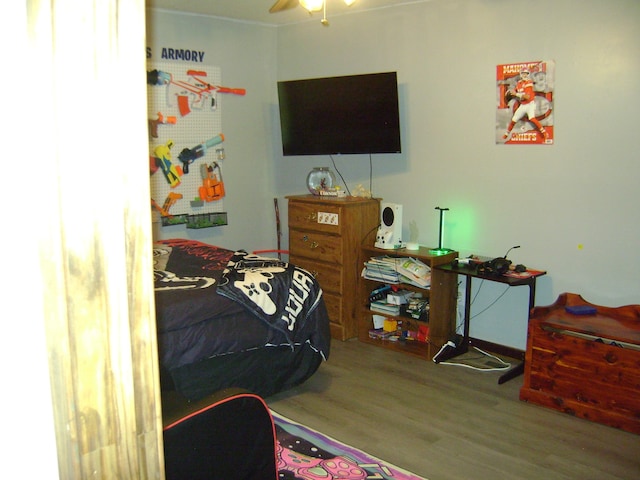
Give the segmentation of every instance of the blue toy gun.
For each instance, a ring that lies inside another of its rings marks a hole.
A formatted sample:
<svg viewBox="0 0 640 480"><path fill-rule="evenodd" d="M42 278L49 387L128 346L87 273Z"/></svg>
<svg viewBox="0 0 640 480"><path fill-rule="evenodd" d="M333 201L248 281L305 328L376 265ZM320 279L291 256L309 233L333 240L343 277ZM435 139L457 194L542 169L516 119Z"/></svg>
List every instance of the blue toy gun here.
<svg viewBox="0 0 640 480"><path fill-rule="evenodd" d="M177 158L183 163L183 171L185 174L189 173L188 166L197 159L205 155L206 151L210 148L223 142L225 136L221 133L199 145L190 149L188 148L183 149Z"/></svg>

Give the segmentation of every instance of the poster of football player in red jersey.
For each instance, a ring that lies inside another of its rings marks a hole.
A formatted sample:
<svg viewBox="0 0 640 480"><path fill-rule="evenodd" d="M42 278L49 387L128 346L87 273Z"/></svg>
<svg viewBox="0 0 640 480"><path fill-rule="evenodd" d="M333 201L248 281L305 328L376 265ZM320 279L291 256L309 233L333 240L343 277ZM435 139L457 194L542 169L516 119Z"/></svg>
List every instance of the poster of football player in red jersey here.
<svg viewBox="0 0 640 480"><path fill-rule="evenodd" d="M554 61L532 61L509 64L498 65L496 78L497 96L496 131L496 144L536 144L551 145L554 141L554 88L555 66Z"/></svg>

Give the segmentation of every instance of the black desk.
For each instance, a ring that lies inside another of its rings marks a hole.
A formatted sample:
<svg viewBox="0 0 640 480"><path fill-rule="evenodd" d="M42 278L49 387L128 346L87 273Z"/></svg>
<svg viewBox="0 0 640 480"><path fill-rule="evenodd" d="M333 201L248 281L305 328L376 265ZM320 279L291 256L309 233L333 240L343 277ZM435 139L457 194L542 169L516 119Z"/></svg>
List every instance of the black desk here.
<svg viewBox="0 0 640 480"><path fill-rule="evenodd" d="M458 263L457 265L453 264L445 264L434 267L444 272L459 275L464 275L466 278L464 311L464 324L463 341L461 345L443 352L439 357L437 362L444 361L457 356L468 351L470 340L469 332L470 328L471 288L472 278L478 278L484 280L501 283L511 286L529 286L529 299L528 310L529 314L534 306L535 298L536 278L543 275L547 272L536 270L528 270L525 275L516 277L512 276L480 273L478 273L478 264L470 264ZM500 377L498 383L501 384L524 373L524 362L522 362L508 371Z"/></svg>

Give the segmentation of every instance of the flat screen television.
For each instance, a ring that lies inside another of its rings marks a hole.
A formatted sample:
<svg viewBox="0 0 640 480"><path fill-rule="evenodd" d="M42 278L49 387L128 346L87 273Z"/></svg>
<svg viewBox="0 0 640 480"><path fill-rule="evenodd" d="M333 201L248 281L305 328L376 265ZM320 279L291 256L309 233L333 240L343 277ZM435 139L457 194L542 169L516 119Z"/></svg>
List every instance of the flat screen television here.
<svg viewBox="0 0 640 480"><path fill-rule="evenodd" d="M396 72L378 73L285 81L278 81L279 109L283 148L283 156L303 155L401 153L401 146L397 78Z"/></svg>

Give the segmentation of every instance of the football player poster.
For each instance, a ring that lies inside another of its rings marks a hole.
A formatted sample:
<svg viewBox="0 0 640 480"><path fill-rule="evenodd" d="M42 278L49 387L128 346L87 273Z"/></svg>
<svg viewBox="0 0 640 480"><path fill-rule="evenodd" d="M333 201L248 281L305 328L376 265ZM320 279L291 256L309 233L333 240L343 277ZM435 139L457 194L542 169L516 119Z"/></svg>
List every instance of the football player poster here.
<svg viewBox="0 0 640 480"><path fill-rule="evenodd" d="M536 144L551 145L554 141L554 88L555 66L554 61L531 61L509 64L498 65L496 75L497 102L496 123L496 144Z"/></svg>

